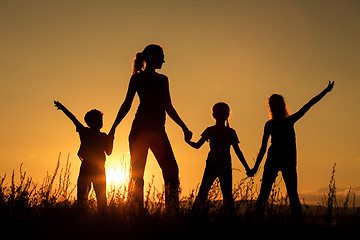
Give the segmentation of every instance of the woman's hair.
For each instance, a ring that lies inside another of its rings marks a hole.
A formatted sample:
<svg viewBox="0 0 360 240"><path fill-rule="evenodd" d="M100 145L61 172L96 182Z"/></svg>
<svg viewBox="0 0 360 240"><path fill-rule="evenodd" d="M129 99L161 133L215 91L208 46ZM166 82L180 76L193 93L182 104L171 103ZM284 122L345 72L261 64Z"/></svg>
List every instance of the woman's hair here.
<svg viewBox="0 0 360 240"><path fill-rule="evenodd" d="M284 99L281 95L277 94L272 94L268 99L269 112L270 116L272 119L279 118L283 118L288 116L289 115L286 103Z"/></svg>
<svg viewBox="0 0 360 240"><path fill-rule="evenodd" d="M227 121L226 122L227 127L231 127L229 125L228 119L230 115L230 109L229 105L223 102L219 102L215 104L212 109L212 114L215 119L221 118Z"/></svg>
<svg viewBox="0 0 360 240"><path fill-rule="evenodd" d="M146 63L147 60L153 55L158 54L162 54L163 52L163 47L159 45L155 44L148 44L142 52L138 52L135 57L133 61L133 65L132 72L133 74L138 73L144 70Z"/></svg>

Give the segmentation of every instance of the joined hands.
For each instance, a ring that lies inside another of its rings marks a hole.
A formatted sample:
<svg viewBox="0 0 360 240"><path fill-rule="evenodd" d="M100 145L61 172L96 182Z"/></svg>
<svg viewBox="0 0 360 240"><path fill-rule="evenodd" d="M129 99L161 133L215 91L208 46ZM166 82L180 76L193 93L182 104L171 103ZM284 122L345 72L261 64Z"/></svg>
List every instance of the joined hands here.
<svg viewBox="0 0 360 240"><path fill-rule="evenodd" d="M184 137L186 142L190 141L192 137L193 133L188 129L184 130Z"/></svg>

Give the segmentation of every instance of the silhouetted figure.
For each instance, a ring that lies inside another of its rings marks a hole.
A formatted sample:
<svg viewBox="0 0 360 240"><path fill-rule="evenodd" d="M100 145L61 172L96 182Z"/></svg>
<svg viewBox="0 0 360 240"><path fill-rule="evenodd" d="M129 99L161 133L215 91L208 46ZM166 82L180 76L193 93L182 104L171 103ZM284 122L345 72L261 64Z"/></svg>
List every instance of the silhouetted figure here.
<svg viewBox="0 0 360 240"><path fill-rule="evenodd" d="M234 202L232 192L232 168L230 151L230 147L233 146L236 154L247 171L251 170L246 162L242 152L239 147L239 140L235 131L235 130L229 127L228 119L230 112L229 106L226 103L220 102L214 105L212 109L213 113L212 114L216 121L215 125L207 128L205 130L201 135L200 139L197 143L187 140L187 143L198 150L206 141L209 141L210 149L206 162L206 166L198 195L195 200L193 208L193 211L198 214L202 214L206 204L208 193L214 181L219 178L223 198L224 208L229 211L234 211Z"/></svg>
<svg viewBox="0 0 360 240"><path fill-rule="evenodd" d="M271 119L266 122L261 147L253 169L248 172L248 176L253 176L257 172L267 148L268 139L271 135L271 145L268 150L268 155L265 163L260 192L256 203L257 213L257 218L261 217L264 211L264 207L267 202L271 191L272 185L276 178L279 171L281 171L284 181L286 185L287 191L289 197L291 212L294 219L298 219L301 215L301 206L297 190L297 174L296 167L297 163L296 142L294 127L294 125L311 107L322 99L326 94L332 90L334 83L329 81L328 86L318 95L313 98L297 112L289 116L284 98L280 95L276 94L271 95L268 100L268 104L270 109Z"/></svg>
<svg viewBox="0 0 360 240"><path fill-rule="evenodd" d="M165 202L166 210L176 212L179 206L179 187L178 166L173 153L169 140L165 131L165 123L166 113L181 127L186 138L191 138L192 134L188 129L177 113L172 104L169 89L169 84L167 76L157 73L155 69L161 69L164 62L164 54L162 46L150 44L143 51L136 54L133 65L133 74L131 78L125 100L121 106L118 113L109 135L114 135L115 129L128 112L130 110L135 94L138 94L140 101L132 126L129 138L129 143L131 160L132 179L134 183L132 200L135 206L139 209L143 209L143 190L144 182L143 177L147 158L148 150L151 149L162 170L165 186Z"/></svg>
<svg viewBox="0 0 360 240"><path fill-rule="evenodd" d="M99 132L103 125L103 113L98 110L94 109L86 113L85 118L85 122L89 127L83 126L70 111L59 102L57 101L53 101L56 107L64 112L76 126L76 130L79 134L81 143L78 155L81 161L82 161L78 178L77 187L77 197L79 205L84 205L87 201L92 182L95 191L99 210L103 210L107 207L106 192L106 184L105 163L106 157L105 152L108 156L112 153L113 145L113 137L106 134L107 133Z"/></svg>

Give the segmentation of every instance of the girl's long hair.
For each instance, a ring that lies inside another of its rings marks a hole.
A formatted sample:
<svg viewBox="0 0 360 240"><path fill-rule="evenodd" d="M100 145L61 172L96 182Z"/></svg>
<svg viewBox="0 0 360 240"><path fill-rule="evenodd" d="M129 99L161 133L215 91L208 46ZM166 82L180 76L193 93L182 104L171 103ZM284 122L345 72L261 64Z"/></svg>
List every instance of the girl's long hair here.
<svg viewBox="0 0 360 240"><path fill-rule="evenodd" d="M146 46L142 52L140 52L136 53L136 55L133 61L132 74L138 73L142 72L145 68L146 64L146 62L151 56L156 54L163 53L163 47L159 45L155 44L150 44Z"/></svg>
<svg viewBox="0 0 360 240"><path fill-rule="evenodd" d="M281 95L277 94L273 94L268 98L269 114L271 118L271 119L280 118L284 118L288 116L289 116L288 109L286 103L284 99Z"/></svg>

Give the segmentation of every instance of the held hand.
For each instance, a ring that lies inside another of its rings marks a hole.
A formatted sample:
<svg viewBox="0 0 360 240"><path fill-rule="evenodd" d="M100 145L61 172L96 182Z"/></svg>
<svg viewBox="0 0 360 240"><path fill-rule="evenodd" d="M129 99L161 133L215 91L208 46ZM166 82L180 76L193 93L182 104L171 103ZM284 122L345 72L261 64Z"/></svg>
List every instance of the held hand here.
<svg viewBox="0 0 360 240"><path fill-rule="evenodd" d="M111 139L113 142L115 137L114 134L115 136L115 131L110 131L108 135L109 139Z"/></svg>
<svg viewBox="0 0 360 240"><path fill-rule="evenodd" d="M333 89L334 83L334 81L332 82L329 80L328 86L327 86L325 90L327 91L325 92L329 92Z"/></svg>
<svg viewBox="0 0 360 240"><path fill-rule="evenodd" d="M56 106L58 110L63 110L66 108L58 101L54 101L55 108Z"/></svg>
<svg viewBox="0 0 360 240"><path fill-rule="evenodd" d="M246 173L248 177L254 177L258 170L258 168L259 167L255 166L250 170L246 172Z"/></svg>
<svg viewBox="0 0 360 240"><path fill-rule="evenodd" d="M254 177L254 176L256 173L257 172L253 170L255 169L251 169L246 172L246 173L248 177Z"/></svg>
<svg viewBox="0 0 360 240"><path fill-rule="evenodd" d="M188 129L184 130L184 137L186 142L190 141L192 137L193 133L189 130Z"/></svg>

